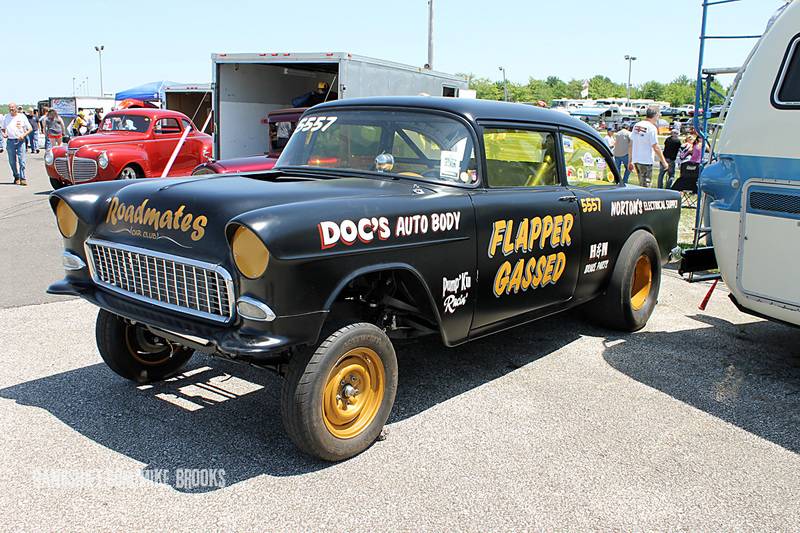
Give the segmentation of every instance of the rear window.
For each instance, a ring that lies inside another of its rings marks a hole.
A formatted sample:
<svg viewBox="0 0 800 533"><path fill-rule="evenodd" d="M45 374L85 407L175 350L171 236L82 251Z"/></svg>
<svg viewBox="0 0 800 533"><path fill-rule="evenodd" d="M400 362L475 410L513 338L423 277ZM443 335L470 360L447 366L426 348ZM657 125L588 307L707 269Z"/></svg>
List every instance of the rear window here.
<svg viewBox="0 0 800 533"><path fill-rule="evenodd" d="M774 100L777 105L781 107L800 107L800 45L800 35L791 42L778 79L774 96Z"/></svg>

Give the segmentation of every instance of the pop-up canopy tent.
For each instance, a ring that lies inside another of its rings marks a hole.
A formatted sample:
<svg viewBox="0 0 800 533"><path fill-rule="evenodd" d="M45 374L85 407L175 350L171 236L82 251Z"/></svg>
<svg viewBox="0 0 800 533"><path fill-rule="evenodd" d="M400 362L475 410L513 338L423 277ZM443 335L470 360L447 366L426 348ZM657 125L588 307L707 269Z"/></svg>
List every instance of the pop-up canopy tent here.
<svg viewBox="0 0 800 533"><path fill-rule="evenodd" d="M164 87L176 84L166 80L147 83L133 88L116 93L115 98L118 101L128 99L133 99L145 101L155 101L164 102Z"/></svg>

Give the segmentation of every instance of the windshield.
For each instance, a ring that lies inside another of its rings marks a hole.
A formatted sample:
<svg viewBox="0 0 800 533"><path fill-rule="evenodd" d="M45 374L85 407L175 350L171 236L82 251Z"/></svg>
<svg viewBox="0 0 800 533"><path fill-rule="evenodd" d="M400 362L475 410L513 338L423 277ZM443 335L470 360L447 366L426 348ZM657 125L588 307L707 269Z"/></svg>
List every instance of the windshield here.
<svg viewBox="0 0 800 533"><path fill-rule="evenodd" d="M287 167L319 168L375 172L392 176L402 176L454 183L471 184L477 182L477 166L472 137L465 125L454 119L431 113L404 111L341 109L330 109L305 116L300 120L277 163L276 168Z"/></svg>
<svg viewBox="0 0 800 533"><path fill-rule="evenodd" d="M119 114L105 117L102 124L101 131L124 131L147 132L150 126L150 118L145 116Z"/></svg>

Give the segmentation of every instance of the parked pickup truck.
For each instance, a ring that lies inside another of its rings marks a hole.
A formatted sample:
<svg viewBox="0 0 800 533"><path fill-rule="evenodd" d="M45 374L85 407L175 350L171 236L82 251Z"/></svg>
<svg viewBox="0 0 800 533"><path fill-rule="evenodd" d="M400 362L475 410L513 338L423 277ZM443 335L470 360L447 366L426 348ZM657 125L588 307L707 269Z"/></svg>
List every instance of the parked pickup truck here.
<svg viewBox="0 0 800 533"><path fill-rule="evenodd" d="M272 369L285 378L280 402L286 432L302 451L328 461L342 460L364 451L376 440L391 411L398 384L397 356L392 340L435 334L449 347L581 305L591 319L614 329L633 331L644 327L658 300L662 264L679 253L676 246L680 201L678 192L622 184L609 150L594 129L564 114L519 104L433 97L379 97L323 103L306 111L273 170L259 174L95 184L55 191L50 199L63 240L66 277L50 286L49 293L80 296L100 307L95 330L100 354L113 371L134 382L158 381L178 372L196 350Z"/></svg>
<svg viewBox="0 0 800 533"><path fill-rule="evenodd" d="M168 173L169 177L189 175L197 165L208 160L212 152L212 137L199 132L189 118L178 112L158 109L140 108L110 112L103 119L98 133L74 138L67 145L56 147L45 154L45 165L52 187L56 189L73 184L120 179L125 180L140 178L161 177L185 129L191 128Z"/></svg>

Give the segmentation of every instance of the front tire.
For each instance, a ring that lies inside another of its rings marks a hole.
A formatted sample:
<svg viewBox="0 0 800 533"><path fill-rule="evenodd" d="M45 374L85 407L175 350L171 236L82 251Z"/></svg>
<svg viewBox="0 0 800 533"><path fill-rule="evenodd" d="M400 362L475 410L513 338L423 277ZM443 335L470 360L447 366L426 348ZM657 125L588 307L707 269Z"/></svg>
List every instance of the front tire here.
<svg viewBox="0 0 800 533"><path fill-rule="evenodd" d="M645 326L655 307L660 289L661 269L660 252L655 238L648 231L638 230L628 238L618 257L606 292L587 307L588 314L594 321L611 328L629 332L636 331Z"/></svg>
<svg viewBox="0 0 800 533"><path fill-rule="evenodd" d="M117 178L117 179L122 180L128 180L137 179L141 177L140 172L136 167L132 165L128 165L121 170Z"/></svg>
<svg viewBox="0 0 800 533"><path fill-rule="evenodd" d="M396 356L392 343L382 330L369 323L356 323L338 329L324 340L313 352L297 353L290 360L281 396L283 423L289 437L304 453L328 461L338 461L350 458L369 448L378 437L392 409L397 387L398 373Z"/></svg>
<svg viewBox="0 0 800 533"><path fill-rule="evenodd" d="M101 356L107 365L116 373L122 377L138 383L144 383L162 380L176 374L193 355L193 350L169 342L154 335L143 326L132 324L105 310L101 309L98 314L96 325L96 342Z"/></svg>

